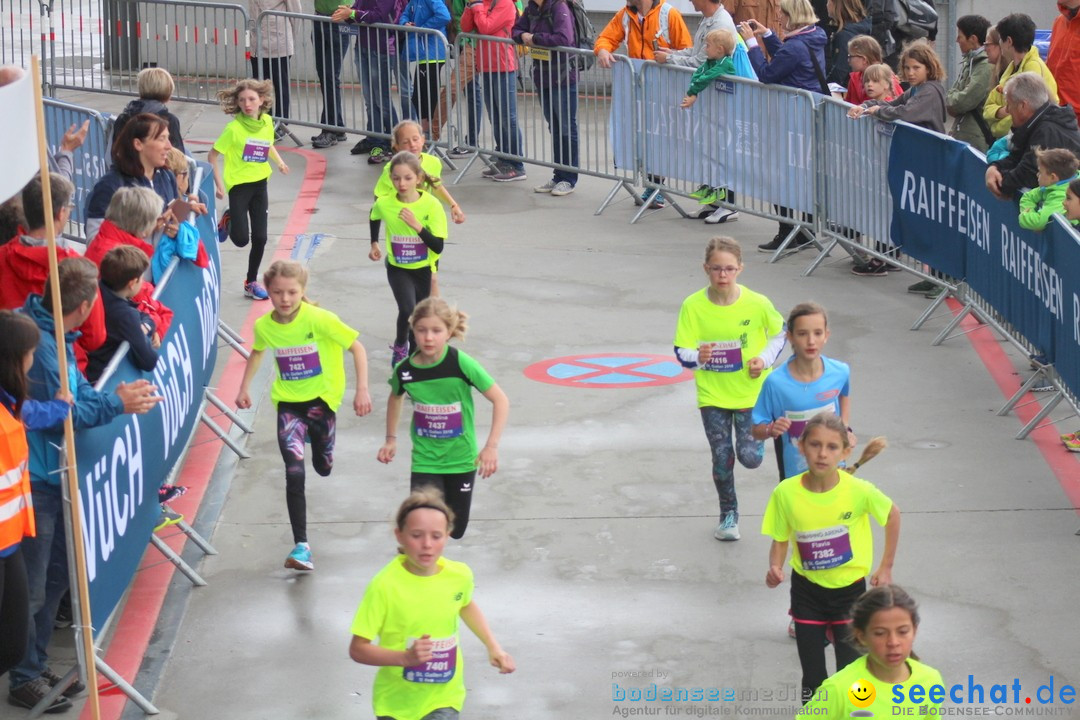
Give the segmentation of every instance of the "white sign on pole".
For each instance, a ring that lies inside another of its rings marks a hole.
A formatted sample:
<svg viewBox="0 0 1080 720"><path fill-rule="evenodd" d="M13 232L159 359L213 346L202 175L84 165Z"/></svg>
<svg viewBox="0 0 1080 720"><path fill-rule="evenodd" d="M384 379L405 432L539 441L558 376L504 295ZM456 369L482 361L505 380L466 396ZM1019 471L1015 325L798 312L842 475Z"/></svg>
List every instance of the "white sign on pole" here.
<svg viewBox="0 0 1080 720"><path fill-rule="evenodd" d="M39 170L38 146L34 104L34 81L29 73L23 73L22 79L0 87L0 137L5 138L3 171L0 175L0 202L5 201L18 193Z"/></svg>

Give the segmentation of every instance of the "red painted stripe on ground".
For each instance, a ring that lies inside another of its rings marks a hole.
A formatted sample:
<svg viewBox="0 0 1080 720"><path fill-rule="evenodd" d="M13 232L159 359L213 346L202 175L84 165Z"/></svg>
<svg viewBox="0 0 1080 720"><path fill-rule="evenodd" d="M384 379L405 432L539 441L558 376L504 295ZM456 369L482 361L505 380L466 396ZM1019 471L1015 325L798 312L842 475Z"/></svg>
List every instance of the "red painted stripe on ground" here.
<svg viewBox="0 0 1080 720"><path fill-rule="evenodd" d="M129 592L104 659L107 664L129 682L136 676L150 642L169 585L176 569L150 546ZM192 522L223 448L212 431L200 425L176 483L189 487L189 492L170 504ZM306 168L300 191L270 260L288 259L293 243L281 241L305 232L325 179L326 156L303 149L281 149L306 159ZM218 384L217 395L231 405L239 388L245 365L244 359L226 347L219 351L226 364ZM127 701L126 695L109 692L100 696L100 717L104 720L119 720ZM252 303L240 333L250 339L254 321L270 309L270 303ZM177 532L164 539L175 552L181 552L185 535ZM89 708L84 706L80 720L89 720L91 715ZM232 425L222 416L219 424L227 430ZM99 687L108 688L108 682L99 675ZM205 144L198 141L187 141L191 144Z"/></svg>
<svg viewBox="0 0 1080 720"><path fill-rule="evenodd" d="M1048 466L1054 474L1076 512L1080 516L1080 454L1071 453L1062 445L1059 434L1073 430L1076 426L1058 429L1051 424L1031 432L1029 438L1039 450ZM1011 397L1019 390L1022 383L1011 360L1003 349L1003 343L989 326L983 326L974 332L969 332L966 336L1006 400ZM1013 409L1013 413L1025 426L1039 412L1040 404L1033 403ZM961 322L961 330L972 330L980 327L976 320L970 315ZM958 314L962 306L950 297L948 304L954 315ZM1036 399L1036 394L1028 393L1019 403L1024 404Z"/></svg>

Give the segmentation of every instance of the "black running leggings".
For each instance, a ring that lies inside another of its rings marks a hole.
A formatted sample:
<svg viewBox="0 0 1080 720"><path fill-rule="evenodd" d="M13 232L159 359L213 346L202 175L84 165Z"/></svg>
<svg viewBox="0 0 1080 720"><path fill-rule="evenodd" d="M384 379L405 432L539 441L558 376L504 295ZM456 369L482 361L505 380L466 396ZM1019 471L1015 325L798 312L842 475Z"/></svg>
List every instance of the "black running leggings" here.
<svg viewBox="0 0 1080 720"><path fill-rule="evenodd" d="M268 223L268 204L267 181L264 179L256 182L234 185L229 191L231 225L230 236L234 244L241 248L251 243L245 283L256 281L267 241Z"/></svg>
<svg viewBox="0 0 1080 720"><path fill-rule="evenodd" d="M18 547L13 554L0 558L0 676L20 663L26 651L28 627L30 619L28 582L22 549Z"/></svg>
<svg viewBox="0 0 1080 720"><path fill-rule="evenodd" d="M305 439L309 439L312 447L312 465L318 475L325 477L332 472L336 429L336 414L320 399L304 402L278 402L278 438L279 446L285 465L287 507L295 543L307 542L306 525L305 468Z"/></svg>
<svg viewBox="0 0 1080 720"><path fill-rule="evenodd" d="M411 477L411 490L417 490L427 486L434 487L442 493L447 504L454 513L453 529L449 536L455 539L460 539L464 535L468 524L476 472L476 470L463 473L426 473L412 472Z"/></svg>
<svg viewBox="0 0 1080 720"><path fill-rule="evenodd" d="M418 303L430 296L432 272L429 266L415 269L406 269L386 263L388 281L397 304L398 310L396 325L395 345L403 345L408 338L411 347L415 347L415 341L409 328L409 318Z"/></svg>

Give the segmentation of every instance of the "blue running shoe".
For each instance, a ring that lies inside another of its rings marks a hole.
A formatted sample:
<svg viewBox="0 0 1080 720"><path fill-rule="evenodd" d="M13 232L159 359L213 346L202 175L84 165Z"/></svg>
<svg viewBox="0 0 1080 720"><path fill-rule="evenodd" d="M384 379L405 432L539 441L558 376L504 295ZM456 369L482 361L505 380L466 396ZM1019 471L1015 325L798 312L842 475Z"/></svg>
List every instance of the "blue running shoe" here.
<svg viewBox="0 0 1080 720"><path fill-rule="evenodd" d="M228 239L231 228L231 214L229 209L227 208L222 215L222 216L217 225L217 232L219 243L223 243Z"/></svg>
<svg viewBox="0 0 1080 720"><path fill-rule="evenodd" d="M310 548L308 543L298 543L288 556L284 564L286 568L305 571L310 571L314 570Z"/></svg>

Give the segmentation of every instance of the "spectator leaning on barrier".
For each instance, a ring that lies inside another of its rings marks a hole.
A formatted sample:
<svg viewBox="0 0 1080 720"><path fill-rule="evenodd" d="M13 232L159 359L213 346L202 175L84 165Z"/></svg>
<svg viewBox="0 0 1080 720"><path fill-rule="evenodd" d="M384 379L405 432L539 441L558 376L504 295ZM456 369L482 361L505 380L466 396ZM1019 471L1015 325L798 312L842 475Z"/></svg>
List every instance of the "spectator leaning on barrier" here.
<svg viewBox="0 0 1080 720"><path fill-rule="evenodd" d="M858 36L867 36L871 31L871 21L865 14L862 0L828 0L827 5L831 24L836 28L829 38L826 56L826 78L828 83L843 86L848 84L851 71L848 47L851 40Z"/></svg>
<svg viewBox="0 0 1080 720"><path fill-rule="evenodd" d="M149 259L143 251L130 245L118 245L110 250L101 260L99 289L106 316L107 342L93 354L87 370L87 378L92 383L96 383L123 341L130 343L127 360L137 368L145 372L152 371L159 361L158 350L161 340L152 317L132 299L140 291L143 283L143 275L149 267Z"/></svg>
<svg viewBox="0 0 1080 720"><path fill-rule="evenodd" d="M248 0L248 14L253 27L257 24L258 42L252 41L250 62L252 77L271 80L274 90L274 100L273 115L286 120L290 114L290 60L295 51L294 38L295 19L274 15L259 18L263 12L284 12L299 13L304 12L298 0ZM275 139L279 139L286 133L279 125L275 131Z"/></svg>
<svg viewBox="0 0 1080 720"><path fill-rule="evenodd" d="M41 177L37 176L22 189L21 200L27 226L20 235L0 248L0 307L10 309L21 308L32 293L42 293L49 273L49 261L46 237L45 214ZM105 318L99 303L94 303L89 318L79 327L80 335L75 345L79 369L86 368L88 353L99 347L106 339ZM75 188L71 182L56 173L51 173L50 178L54 217L54 227L58 230L66 224L71 213ZM79 256L79 252L59 244L56 251L58 260Z"/></svg>
<svg viewBox="0 0 1080 720"><path fill-rule="evenodd" d="M847 47L847 58L851 71L846 83L845 101L854 105L858 105L870 98L866 91L864 73L869 67L884 63L881 45L870 35L859 35L850 40ZM891 82L893 97L898 96L903 92L898 80L893 74Z"/></svg>
<svg viewBox="0 0 1080 720"><path fill-rule="evenodd" d="M365 130L370 133L366 138L370 164L381 164L390 160L390 133L398 121L397 111L392 103L391 94L392 81L389 48L390 33L383 29L361 28L356 40L356 49L359 59L358 69L366 114ZM351 24L395 24L394 0L356 0L351 8L341 4L332 16L333 21ZM364 148L363 140L357 146Z"/></svg>
<svg viewBox="0 0 1080 720"><path fill-rule="evenodd" d="M1054 21L1047 60L1047 65L1057 82L1061 102L1072 107L1080 119L1080 16L1080 0L1058 0L1058 7L1060 14Z"/></svg>
<svg viewBox="0 0 1080 720"><path fill-rule="evenodd" d="M628 56L635 59L654 60L656 50L682 50L691 47L693 39L679 11L664 0L627 0L626 6L621 8L598 36L594 46L598 64L604 68L610 68L614 62L613 53L625 42Z"/></svg>
<svg viewBox="0 0 1080 720"><path fill-rule="evenodd" d="M344 131L343 102L340 84L340 75L345 56L349 49L351 35L344 32L342 27L329 21L314 20L312 37L315 68L322 94L323 108L320 114L320 124L330 126L311 138L312 146L319 149L328 148L348 138ZM314 0L314 14L329 18L339 9L338 0Z"/></svg>
<svg viewBox="0 0 1080 720"><path fill-rule="evenodd" d="M170 101L175 90L174 80L168 71L159 67L149 67L140 71L137 76L137 86L139 98L131 101L114 121L113 130L113 139L118 138L128 122L139 114L148 113L159 116L167 122L168 126L170 144L186 154L182 138L179 118L168 110L166 104Z"/></svg>
<svg viewBox="0 0 1080 720"><path fill-rule="evenodd" d="M736 34L737 30L732 17L718 0L691 0L691 4L697 12L701 13L702 18L693 36L693 43L691 47L677 50L654 50L654 60L658 63L663 63L692 68L698 68L707 61L705 38L712 30L723 29Z"/></svg>
<svg viewBox="0 0 1080 720"><path fill-rule="evenodd" d="M991 67L983 46L990 21L980 15L965 15L956 22L957 32L956 41L962 55L959 75L946 96L946 107L948 114L954 118L953 128L948 132L951 137L966 142L984 153L992 141L990 129L982 115L983 105L990 90Z"/></svg>
<svg viewBox="0 0 1080 720"><path fill-rule="evenodd" d="M756 19L749 20L739 26L739 31L746 41L750 59L762 83L774 84L821 93L825 61L826 33L816 24L818 20L808 0L781 0L780 7L781 27L785 34L783 40ZM766 60L762 46L769 52L772 60Z"/></svg>
<svg viewBox="0 0 1080 720"><path fill-rule="evenodd" d="M21 663L10 671L9 704L30 709L47 694L51 685L60 680L47 667L47 653L59 601L68 588L68 564L61 493L62 469L67 463L60 450L64 443L62 425L53 429L28 432L31 484L37 536L23 540L22 547L26 564L31 618L26 653ZM72 343L77 336L76 329L88 318L98 294L98 271L94 264L84 258L67 258L59 264L59 286L69 372L66 384L74 401L71 412L75 431L107 424L122 413L147 413L161 400L154 386L145 380L119 384L114 392L98 392L75 369ZM61 391L51 289L47 282L44 296L30 295L22 310L38 326L40 337L29 376L29 397L44 402L55 399ZM66 696L61 696L48 708L47 712L60 712L72 706ZM77 680L64 694L69 696L86 689Z"/></svg>
<svg viewBox="0 0 1080 720"><path fill-rule="evenodd" d="M89 195L86 207L86 237L91 242L97 233L113 195L120 187L140 186L152 188L162 200L162 208L177 197L176 179L168 167L168 152L171 147L167 122L156 114L142 113L128 122L115 140L111 151L113 166L94 186Z"/></svg>
<svg viewBox="0 0 1080 720"><path fill-rule="evenodd" d="M850 111L848 117L857 118L865 114L873 115L881 120L888 121L899 120L940 133L945 133L946 108L945 91L941 81L944 77L944 70L936 53L925 39L919 39L906 45L900 58L905 78L910 87L899 97L891 101L874 100L868 101Z"/></svg>
<svg viewBox="0 0 1080 720"><path fill-rule="evenodd" d="M1071 108L1057 105L1051 101L1049 91L1044 80L1038 73L1026 72L1012 76L1004 86L1005 103L1012 120L1013 131L1009 156L990 164L985 175L986 185L1000 200L1014 199L1023 189L1038 186L1036 149L1065 148L1080 156L1080 133L1075 116Z"/></svg>
<svg viewBox="0 0 1080 720"><path fill-rule="evenodd" d="M579 163L577 111L578 107L576 57L549 48L576 45L573 14L566 0L530 0L523 14L517 19L512 32L515 41L529 47L532 58L532 79L539 96L543 112L552 136L553 160L556 164L577 167ZM563 196L574 190L578 180L578 172L555 168L548 182L534 188L535 192Z"/></svg>
<svg viewBox="0 0 1080 720"><path fill-rule="evenodd" d="M761 82L821 93L825 90L823 86L825 61L824 52L827 41L826 33L816 24L818 20L808 0L780 0L780 21L785 37L783 43L775 34L754 18L740 24L738 28L748 47L750 60ZM794 224L780 220L777 233L771 241L758 245L759 252L775 252L795 228ZM800 247L813 241L810 235L801 232L794 238L793 247ZM784 217L792 218L795 212L785 207L777 207L778 214ZM761 44L771 55L771 60L766 60Z"/></svg>
<svg viewBox="0 0 1080 720"><path fill-rule="evenodd" d="M1035 35L1035 23L1028 15L1018 13L1007 16L999 21L996 26L1000 53L1009 62L1001 76L998 85L989 93L983 111L984 118L990 125L992 133L996 138L1005 136L1013 126L1012 120L1005 107L1002 89L1009 78L1017 74L1027 72L1036 72L1042 77L1047 88L1050 99L1054 104L1058 103L1057 85L1056 80L1045 63L1041 59L1037 48L1033 46Z"/></svg>
<svg viewBox="0 0 1080 720"><path fill-rule="evenodd" d="M1045 228L1053 214L1062 214L1065 210L1064 205L1069 184L1077 178L1077 172L1080 162L1075 154L1070 150L1058 148L1046 150L1039 149L1035 151L1038 169L1038 180L1039 186L1024 193L1020 200L1020 214L1018 220L1021 227L1032 230L1041 231Z"/></svg>
<svg viewBox="0 0 1080 720"><path fill-rule="evenodd" d="M475 57L477 69L480 73L485 102L493 129L496 150L511 156L521 157L521 135L517 119L516 95L517 91L516 75L517 63L516 49L512 43L479 40L477 44ZM469 0L461 18L461 29L465 32L509 39L517 17L517 10L512 0ZM527 179L524 164L518 159L500 159L488 177L500 183Z"/></svg>
<svg viewBox="0 0 1080 720"><path fill-rule="evenodd" d="M406 75L408 62L416 62L416 67L411 96L408 100L402 97L403 112L407 102L411 104L412 113L419 121L425 136L431 132L431 119L439 102L440 74L447 59L444 44L436 35L409 33L405 36L399 34L397 39L399 62L406 62ZM444 0L410 0L398 20L399 24L409 27L427 28L444 32L452 18ZM399 87L399 92L404 93L403 89Z"/></svg>

